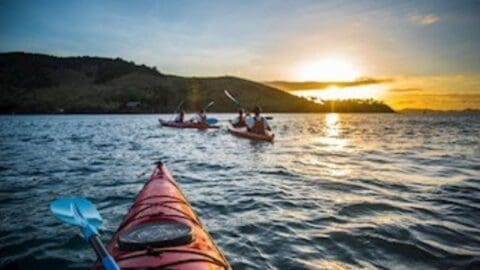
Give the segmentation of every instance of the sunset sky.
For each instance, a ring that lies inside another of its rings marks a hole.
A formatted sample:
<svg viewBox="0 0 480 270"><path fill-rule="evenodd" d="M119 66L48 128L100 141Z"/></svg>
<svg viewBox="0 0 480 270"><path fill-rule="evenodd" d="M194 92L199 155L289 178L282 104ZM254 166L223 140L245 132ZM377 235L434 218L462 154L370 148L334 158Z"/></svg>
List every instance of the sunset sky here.
<svg viewBox="0 0 480 270"><path fill-rule="evenodd" d="M375 98L383 100L396 109L409 108L451 109L480 108L480 1L466 1L0 1L0 51L25 51L51 54L60 56L85 55L122 58L156 67L164 73L191 76L209 76L232 75L259 81L323 81L332 82L351 81L367 78L379 79L380 83L345 88L332 86L298 93L326 98Z"/></svg>

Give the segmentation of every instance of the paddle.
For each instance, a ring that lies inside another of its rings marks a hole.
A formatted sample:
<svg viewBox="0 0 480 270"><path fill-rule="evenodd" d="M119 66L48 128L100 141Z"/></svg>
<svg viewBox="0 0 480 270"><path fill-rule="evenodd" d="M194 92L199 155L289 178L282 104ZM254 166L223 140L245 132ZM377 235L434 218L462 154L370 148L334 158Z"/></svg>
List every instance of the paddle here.
<svg viewBox="0 0 480 270"><path fill-rule="evenodd" d="M207 118L206 123L209 125L213 125L218 123L218 120L215 118ZM214 105L214 103L216 102L212 101L210 102L203 108L205 111L209 108Z"/></svg>
<svg viewBox="0 0 480 270"><path fill-rule="evenodd" d="M214 106L215 101L212 101L210 102L202 109L206 110L212 106L213 104Z"/></svg>
<svg viewBox="0 0 480 270"><path fill-rule="evenodd" d="M180 110L181 106L185 103L183 102L185 101L181 100L176 109L175 112L176 113Z"/></svg>
<svg viewBox="0 0 480 270"><path fill-rule="evenodd" d="M171 119L172 122L175 116L178 112L183 104L184 104L184 100L181 100L177 106L175 112L174 110L174 114L172 118Z"/></svg>
<svg viewBox="0 0 480 270"><path fill-rule="evenodd" d="M228 90L224 90L225 95L239 107L242 108L241 104L240 103L233 95L228 92ZM273 120L273 117L271 116L266 116L265 118L268 120Z"/></svg>
<svg viewBox="0 0 480 270"><path fill-rule="evenodd" d="M214 125L218 123L219 121L215 118L207 118L207 121L206 121L208 125Z"/></svg>
<svg viewBox="0 0 480 270"><path fill-rule="evenodd" d="M216 118L207 118L206 123L209 125L213 125L219 122L218 121ZM212 106L213 106L215 102L213 101L212 101L207 104L207 105L203 107L203 111L204 109L205 111ZM195 119L195 117L194 117L189 121L194 121Z"/></svg>
<svg viewBox="0 0 480 270"><path fill-rule="evenodd" d="M232 95L226 90L224 90L225 95L231 100L239 107L242 107L239 101Z"/></svg>
<svg viewBox="0 0 480 270"><path fill-rule="evenodd" d="M94 204L84 198L77 197L75 198L63 198L53 201L50 205L50 210L58 219L68 224L80 227L82 230L84 238L89 241L106 270L120 270L118 265L105 248L98 235L98 230L102 223L102 219Z"/></svg>

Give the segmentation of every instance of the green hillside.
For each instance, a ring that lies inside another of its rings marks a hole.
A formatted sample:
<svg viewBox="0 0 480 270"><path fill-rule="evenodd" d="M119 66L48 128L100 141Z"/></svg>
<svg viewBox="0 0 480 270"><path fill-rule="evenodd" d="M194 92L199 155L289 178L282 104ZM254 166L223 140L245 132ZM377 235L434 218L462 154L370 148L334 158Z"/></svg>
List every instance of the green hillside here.
<svg viewBox="0 0 480 270"><path fill-rule="evenodd" d="M321 105L260 83L233 77L198 78L194 77L182 77L162 74L153 68L120 59L112 59L93 57L57 57L39 54L19 53L2 53L0 57L0 113L149 113L172 112L180 100L185 100L185 110L197 110L213 99L216 103L209 111L230 112L237 108L226 97L223 92L226 88L249 108L257 104L261 105L267 112L316 112L339 111L392 112L387 105L378 102L370 103L352 101L348 103L336 101L334 105L326 104Z"/></svg>

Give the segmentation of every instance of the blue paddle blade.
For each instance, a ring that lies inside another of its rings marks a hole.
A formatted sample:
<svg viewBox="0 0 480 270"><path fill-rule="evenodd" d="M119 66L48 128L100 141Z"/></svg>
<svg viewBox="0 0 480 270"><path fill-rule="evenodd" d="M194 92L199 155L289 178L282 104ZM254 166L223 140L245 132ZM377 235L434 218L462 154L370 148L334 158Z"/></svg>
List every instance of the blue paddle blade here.
<svg viewBox="0 0 480 270"><path fill-rule="evenodd" d="M84 238L88 240L91 244L106 270L120 270L120 268L113 258L108 252L98 237L98 230L102 223L102 219L94 204L85 198L76 197L72 198L63 198L53 201L50 205L50 210L57 218L66 223L81 227Z"/></svg>
<svg viewBox="0 0 480 270"><path fill-rule="evenodd" d="M207 122L208 125L213 125L218 123L218 120L214 118L208 118L206 122Z"/></svg>
<svg viewBox="0 0 480 270"><path fill-rule="evenodd" d="M84 227L89 224L97 230L99 229L102 223L102 219L98 211L93 203L86 199L78 197L72 198L64 198L58 199L54 201L50 204L50 209L53 214L60 220L66 223L77 226Z"/></svg>

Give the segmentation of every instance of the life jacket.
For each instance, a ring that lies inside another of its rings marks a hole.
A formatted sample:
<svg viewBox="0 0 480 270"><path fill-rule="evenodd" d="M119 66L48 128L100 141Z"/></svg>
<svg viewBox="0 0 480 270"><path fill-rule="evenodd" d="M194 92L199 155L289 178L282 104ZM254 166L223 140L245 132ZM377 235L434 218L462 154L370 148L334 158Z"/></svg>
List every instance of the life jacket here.
<svg viewBox="0 0 480 270"><path fill-rule="evenodd" d="M183 123L184 121L184 116L179 114L179 116L178 114L174 121L175 122L179 123Z"/></svg>
<svg viewBox="0 0 480 270"><path fill-rule="evenodd" d="M199 118L201 121L199 122L206 123L207 122L207 118L206 114L198 114Z"/></svg>
<svg viewBox="0 0 480 270"><path fill-rule="evenodd" d="M250 132L258 134L266 135L267 134L266 130L266 126L264 125L264 121L263 117L260 117L260 119L253 118L255 119L255 122L252 128L249 129L249 133Z"/></svg>
<svg viewBox="0 0 480 270"><path fill-rule="evenodd" d="M237 122L238 123L233 124L234 127L238 128L242 127L246 127L247 126L245 121L245 117L243 116L241 119L240 116Z"/></svg>

